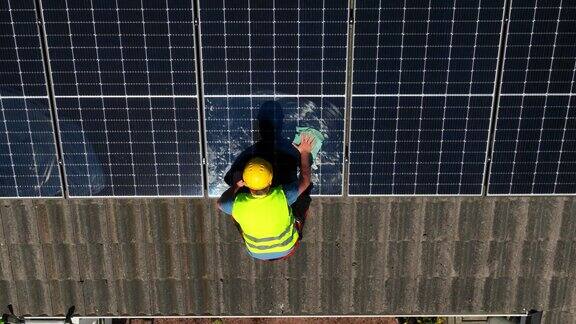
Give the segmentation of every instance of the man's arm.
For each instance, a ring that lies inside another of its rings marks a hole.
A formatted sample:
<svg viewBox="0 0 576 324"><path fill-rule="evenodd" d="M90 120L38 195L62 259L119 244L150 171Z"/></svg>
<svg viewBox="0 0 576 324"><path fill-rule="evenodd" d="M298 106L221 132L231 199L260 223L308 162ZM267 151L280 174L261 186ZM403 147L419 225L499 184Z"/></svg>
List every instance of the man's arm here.
<svg viewBox="0 0 576 324"><path fill-rule="evenodd" d="M234 201L236 193L245 185L241 177L241 173L236 172L234 176L234 184L225 191L218 200L218 205L221 210L226 213L231 214L232 210L232 205Z"/></svg>
<svg viewBox="0 0 576 324"><path fill-rule="evenodd" d="M300 170L300 175L299 179L298 192L299 195L303 193L307 189L311 183L311 167L310 154L314 144L314 138L310 136L303 134L301 138L301 143L297 147L301 157Z"/></svg>

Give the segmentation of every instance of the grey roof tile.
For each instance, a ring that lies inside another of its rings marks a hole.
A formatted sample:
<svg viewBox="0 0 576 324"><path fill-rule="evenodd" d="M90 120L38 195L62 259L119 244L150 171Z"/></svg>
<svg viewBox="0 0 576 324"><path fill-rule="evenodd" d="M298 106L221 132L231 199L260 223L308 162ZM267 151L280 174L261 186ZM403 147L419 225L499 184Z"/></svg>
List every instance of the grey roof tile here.
<svg viewBox="0 0 576 324"><path fill-rule="evenodd" d="M75 242L77 238L72 219L72 214L66 204L59 200L45 200L36 204L37 224L40 241L43 243L67 243L71 244Z"/></svg>
<svg viewBox="0 0 576 324"><path fill-rule="evenodd" d="M150 312L153 314L164 315L177 315L185 312L185 305L186 301L184 295L184 291L182 282L176 279L165 279L161 280L156 280L152 281L150 286L151 306Z"/></svg>
<svg viewBox="0 0 576 324"><path fill-rule="evenodd" d="M11 266L12 264L9 252L8 244L0 243L0 280L12 281L13 279L12 270Z"/></svg>
<svg viewBox="0 0 576 324"><path fill-rule="evenodd" d="M145 211L142 216L144 220L145 232L146 241L152 243L168 243L181 242L183 238L182 220L181 220L176 212L173 199L161 199L163 200L145 202L143 206Z"/></svg>
<svg viewBox="0 0 576 324"><path fill-rule="evenodd" d="M112 257L111 245L100 243L94 243L92 244L82 244L76 245L76 251L78 259L78 271L81 278L85 280L111 279L114 278L112 267L116 267L119 263L114 263Z"/></svg>
<svg viewBox="0 0 576 324"><path fill-rule="evenodd" d="M50 289L50 294L52 309L52 314L55 316L64 316L72 305L75 307L75 313L80 314L85 314L86 310L84 306L83 291L82 282L75 280L50 280L48 282Z"/></svg>
<svg viewBox="0 0 576 324"><path fill-rule="evenodd" d="M491 227L494 216L494 205L489 201L481 201L465 200L460 203L459 209L458 222L455 226L457 226L457 240L463 241L484 240L488 237L492 238Z"/></svg>
<svg viewBox="0 0 576 324"><path fill-rule="evenodd" d="M202 278L195 278L191 279L187 279L182 282L183 292L184 290L185 310L184 314L195 314L200 315L219 314L220 304L219 296L221 295L219 289L221 285L219 280L216 281Z"/></svg>
<svg viewBox="0 0 576 324"><path fill-rule="evenodd" d="M106 279L100 279L96 280L84 280L82 284L82 291L85 310L85 314L89 316L100 315L113 315L128 314L123 310L122 312L119 308L119 304L122 302L119 299L119 294L117 289L116 282Z"/></svg>
<svg viewBox="0 0 576 324"><path fill-rule="evenodd" d="M556 247L554 258L554 273L558 276L567 276L574 275L574 269L576 269L576 241L559 241Z"/></svg>
<svg viewBox="0 0 576 324"><path fill-rule="evenodd" d="M125 244L119 244L114 247L120 251L122 263L116 264L124 278L130 280L135 279L146 280L149 278L148 265L150 258L146 249L147 245L146 243L129 243Z"/></svg>
<svg viewBox="0 0 576 324"><path fill-rule="evenodd" d="M147 238L145 234L142 212L145 208L142 207L140 200L109 200L106 205L106 210L108 210L107 219L109 230L109 238L110 242L119 243L147 242Z"/></svg>
<svg viewBox="0 0 576 324"><path fill-rule="evenodd" d="M52 299L48 282L44 280L30 279L24 280L15 280L14 285L17 296L17 303L19 306L18 310L14 310L20 315L24 315L47 316L53 314L52 303Z"/></svg>
<svg viewBox="0 0 576 324"><path fill-rule="evenodd" d="M0 255L9 260L0 264L0 288L13 286L8 300L24 314L61 314L71 301L87 314L283 314L465 312L518 312L525 308L543 307L552 319L565 318L576 310L576 239L574 235L576 203L574 197L459 197L429 198L374 197L370 198L315 198L305 230L305 237L292 259L278 262L256 261L249 257L231 220L216 209L215 200L163 199L9 200L0 202L1 223L0 242Z"/></svg>
<svg viewBox="0 0 576 324"><path fill-rule="evenodd" d="M118 311L119 314L134 315L138 315L151 314L152 312L150 297L150 289L151 281L138 279L134 279L132 280L118 280L115 282Z"/></svg>
<svg viewBox="0 0 576 324"><path fill-rule="evenodd" d="M345 210L345 204L342 204L341 211L335 211L332 214L338 215L339 212L345 215L356 215L356 217L333 217L333 219L339 219L343 226L332 228L325 228L324 232L325 236L334 235L338 241L348 241L355 240L351 238L346 239L346 237L340 238L337 236L343 236L347 233L352 232L355 238L361 237L365 241L383 241L387 239L387 234L389 230L388 225L389 218L385 215L390 213L390 203L375 201L375 202L356 200L352 210ZM331 220L324 223L331 223Z"/></svg>
<svg viewBox="0 0 576 324"><path fill-rule="evenodd" d="M456 251L454 242L427 242L422 244L422 250L420 260L420 269L419 273L425 278L431 278L440 277L447 278L455 275L454 271L453 258Z"/></svg>
<svg viewBox="0 0 576 324"><path fill-rule="evenodd" d="M39 243L38 227L34 204L31 200L10 200L2 204L2 214L1 214L6 242L16 244L20 243L35 244Z"/></svg>
<svg viewBox="0 0 576 324"><path fill-rule="evenodd" d="M10 244L8 246L10 257L10 261L12 265L13 276L14 280L24 281L27 280L46 280L46 269L41 245L37 244Z"/></svg>
<svg viewBox="0 0 576 324"><path fill-rule="evenodd" d="M494 219L492 229L492 238L499 241L508 240L523 241L526 234L526 229L528 205L522 198L512 198L510 199L496 199L494 207Z"/></svg>
<svg viewBox="0 0 576 324"><path fill-rule="evenodd" d="M483 305L483 309L490 310L493 312L505 312L507 311L512 312L511 297L514 295L515 279L507 277L492 276L494 277L485 278L483 290L483 295L481 301Z"/></svg>
<svg viewBox="0 0 576 324"><path fill-rule="evenodd" d="M473 313L478 307L474 304L479 303L476 298L476 297L484 287L484 280L473 277L468 277L463 276L459 277L454 277L452 280L449 307L451 309L460 309L459 313Z"/></svg>
<svg viewBox="0 0 576 324"><path fill-rule="evenodd" d="M576 215L576 199L565 198L564 205L562 211L562 219L560 228L559 239L562 240L571 240L576 241L576 236L573 234L576 233L576 217L573 215Z"/></svg>
<svg viewBox="0 0 576 324"><path fill-rule="evenodd" d="M18 296L15 284L13 280L0 280L0 312L5 312L5 305L12 304L15 310L15 311L19 312L26 307L24 306L20 306L18 302Z"/></svg>
<svg viewBox="0 0 576 324"><path fill-rule="evenodd" d="M390 228L388 240L393 241L419 241L422 230L424 225L423 222L424 211L422 209L422 201L418 198L411 198L404 200L391 201L390 218L389 224Z"/></svg>
<svg viewBox="0 0 576 324"><path fill-rule="evenodd" d="M430 314L437 313L449 313L450 309L449 307L451 300L450 301L451 296L449 287L451 287L453 278L449 276L441 276L443 277L419 278L418 287L417 305L418 305L420 313L426 313Z"/></svg>
<svg viewBox="0 0 576 324"><path fill-rule="evenodd" d="M488 277L488 270L487 261L489 254L489 243L480 241L458 241L454 243L453 267L455 276L460 277Z"/></svg>
<svg viewBox="0 0 576 324"><path fill-rule="evenodd" d="M407 277L393 277L386 280L384 288L385 298L387 302L387 309L385 313L405 314L416 313L414 307L417 302L418 281L413 278Z"/></svg>
<svg viewBox="0 0 576 324"><path fill-rule="evenodd" d="M542 201L531 201L528 205L528 213L527 217L528 219L526 229L526 240L546 240L551 238L555 240L558 238L559 227L561 223L562 211L564 206L563 201L555 200L546 200Z"/></svg>
<svg viewBox="0 0 576 324"><path fill-rule="evenodd" d="M182 264L181 266L182 261L180 257L178 244L160 243L158 244L146 244L146 258L148 266L148 274L150 278L167 279L169 278L174 279L181 279Z"/></svg>
<svg viewBox="0 0 576 324"><path fill-rule="evenodd" d="M110 235L108 225L108 217L109 205L100 200L89 199L82 203L78 202L73 205L74 211L70 218L70 221L73 226L75 234L75 241L80 244L84 244L105 243L110 242Z"/></svg>
<svg viewBox="0 0 576 324"><path fill-rule="evenodd" d="M181 261L182 269L182 278L196 278L215 279L215 273L214 269L216 269L215 263L215 259L211 257L216 248L214 244L204 243L188 243L180 245L184 256Z"/></svg>
<svg viewBox="0 0 576 324"><path fill-rule="evenodd" d="M76 245L68 244L43 244L42 247L44 264L47 280L80 280L78 257L76 251Z"/></svg>

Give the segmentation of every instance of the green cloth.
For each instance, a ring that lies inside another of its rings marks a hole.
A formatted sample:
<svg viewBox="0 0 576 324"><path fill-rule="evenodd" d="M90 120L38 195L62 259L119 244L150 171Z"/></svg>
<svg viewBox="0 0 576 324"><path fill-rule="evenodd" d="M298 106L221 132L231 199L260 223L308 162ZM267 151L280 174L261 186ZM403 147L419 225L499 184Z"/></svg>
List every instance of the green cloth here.
<svg viewBox="0 0 576 324"><path fill-rule="evenodd" d="M296 133L295 137L293 141L294 144L299 145L301 141L301 135L304 133L314 138L314 145L311 152L313 158L313 162L316 161L317 156L321 148L322 144L325 139L321 132L313 128L307 127L296 127Z"/></svg>

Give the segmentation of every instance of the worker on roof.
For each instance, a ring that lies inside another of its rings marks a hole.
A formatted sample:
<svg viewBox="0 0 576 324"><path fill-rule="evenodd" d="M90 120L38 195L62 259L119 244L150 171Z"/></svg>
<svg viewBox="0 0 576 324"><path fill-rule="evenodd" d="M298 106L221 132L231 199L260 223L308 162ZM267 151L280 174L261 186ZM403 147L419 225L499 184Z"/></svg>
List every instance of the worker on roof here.
<svg viewBox="0 0 576 324"><path fill-rule="evenodd" d="M294 144L300 154L300 175L298 180L289 184L272 186L274 171L270 162L260 157L252 157L245 166L242 172L235 172L232 186L222 194L218 201L219 208L224 212L231 215L241 233L249 254L256 259L267 260L285 259L294 252L302 235L302 231L307 210L295 214L292 206L303 193L307 192L311 183L311 163L310 158L314 145L314 137L304 134L298 145Z"/></svg>

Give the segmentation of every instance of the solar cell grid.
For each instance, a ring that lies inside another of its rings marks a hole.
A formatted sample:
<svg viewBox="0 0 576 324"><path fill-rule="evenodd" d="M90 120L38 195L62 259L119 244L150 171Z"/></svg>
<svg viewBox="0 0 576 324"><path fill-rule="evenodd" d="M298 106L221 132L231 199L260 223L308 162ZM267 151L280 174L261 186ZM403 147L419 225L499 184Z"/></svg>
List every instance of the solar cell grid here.
<svg viewBox="0 0 576 324"><path fill-rule="evenodd" d="M322 131L329 137L324 144L318 165L316 186L313 193L324 195L340 195L342 191L342 177L345 85L348 23L348 2L343 0L333 1L250 1L226 1L200 1L200 22L206 115L206 131L209 171L209 191L212 196L220 194L226 187L221 181L225 172L241 152L256 141L257 125L258 109L268 101L276 101L291 118L286 120L283 136L285 140L292 139L296 126L313 126ZM222 143L222 138L230 140L230 144Z"/></svg>
<svg viewBox="0 0 576 324"><path fill-rule="evenodd" d="M481 193L482 187L485 157L492 98L481 96L470 97L454 96L437 97L439 96L373 97L358 96L353 98L354 116L351 126L351 136L354 140L350 155L351 164L350 168L349 191L350 195L446 195L453 194L472 195Z"/></svg>
<svg viewBox="0 0 576 324"><path fill-rule="evenodd" d="M264 91L281 94L308 95L344 95L345 85L347 28L347 1L311 1L307 0L293 1L200 1L200 12L201 24L204 82L205 95L237 95L260 94Z"/></svg>
<svg viewBox="0 0 576 324"><path fill-rule="evenodd" d="M576 194L576 158L573 152L575 142L574 105L573 94L576 69L576 45L573 40L576 36L576 7L571 1L554 1L550 2L534 1L524 2L512 1L511 13L506 52L504 59L502 93L498 115L489 184L489 194Z"/></svg>
<svg viewBox="0 0 576 324"><path fill-rule="evenodd" d="M60 0L56 1L43 1L44 22L47 36L56 102L62 136L63 153L70 195L74 197L95 196L203 196L199 117L195 65L195 51L193 2L172 1L76 1Z"/></svg>
<svg viewBox="0 0 576 324"><path fill-rule="evenodd" d="M461 94L482 94L491 95L494 90L494 82L503 8L501 1L470 1L465 3L436 1L422 2L371 0L356 3L353 94L436 94L440 93Z"/></svg>
<svg viewBox="0 0 576 324"><path fill-rule="evenodd" d="M349 194L354 195L448 195L453 194L478 195L483 192L483 179L500 35L504 5L499 1L445 2L430 1L426 4L406 1L363 1L356 4L352 97Z"/></svg>
<svg viewBox="0 0 576 324"><path fill-rule="evenodd" d="M262 145L262 138L266 136L261 130L259 122L259 114L276 114L276 128L278 132L275 142L275 151L279 153L274 155L271 149L261 152L265 158L276 159L280 156L288 155L291 159L295 153L295 159L299 162L298 153L292 147L291 143L296 126L308 126L319 130L327 137L323 143L323 150L315 162L313 177L314 189L312 194L323 195L342 195L343 131L343 123L344 97L281 97L266 96L257 98L237 97L230 98L220 97L211 97L206 99L206 138L208 150L207 158L209 194L216 197L223 192L227 187L223 180L226 173L235 161L244 154L253 154L248 152L256 152L254 144ZM276 174L277 179L289 178L285 175ZM274 164L283 163L287 161L270 161ZM322 116L318 115L319 110L323 111ZM271 108L273 101L277 105Z"/></svg>
<svg viewBox="0 0 576 324"><path fill-rule="evenodd" d="M46 88L43 64L39 38L36 23L37 22L35 9L33 1L1 1L0 6L0 61L2 68L0 71L0 95L11 96L17 95L28 96L46 96Z"/></svg>
<svg viewBox="0 0 576 324"><path fill-rule="evenodd" d="M50 51L50 60L55 92L57 96L66 95L195 95L196 91L193 13L192 2L164 1L68 1L43 1L44 17Z"/></svg>
<svg viewBox="0 0 576 324"><path fill-rule="evenodd" d="M576 59L576 44L574 40L576 36L576 4L572 1L539 1L535 0L523 1L512 1L502 81L502 94L544 93L569 93L574 91L572 80L572 68Z"/></svg>
<svg viewBox="0 0 576 324"><path fill-rule="evenodd" d="M197 103L195 98L152 97L108 97L104 98L86 97L58 98L61 139L67 171L68 187L71 196L202 196L201 158L198 150L198 122L195 108Z"/></svg>
<svg viewBox="0 0 576 324"><path fill-rule="evenodd" d="M55 197L62 196L62 191L49 105L46 95L46 87L40 42L34 1L27 0L17 1L12 0L0 2L0 197Z"/></svg>

